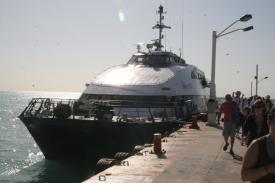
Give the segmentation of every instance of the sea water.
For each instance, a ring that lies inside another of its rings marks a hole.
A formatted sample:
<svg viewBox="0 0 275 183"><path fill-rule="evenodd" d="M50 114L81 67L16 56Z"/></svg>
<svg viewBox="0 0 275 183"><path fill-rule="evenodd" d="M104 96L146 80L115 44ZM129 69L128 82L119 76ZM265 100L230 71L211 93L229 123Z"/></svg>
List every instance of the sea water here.
<svg viewBox="0 0 275 183"><path fill-rule="evenodd" d="M25 183L29 182L36 183L69 183L80 182L93 175L93 171L89 166L76 162L64 162L45 160L43 154L23 123L22 123L18 117L31 100L31 98L40 97L44 97L70 99L75 99L79 97L81 93L43 92L0 92L0 183Z"/></svg>

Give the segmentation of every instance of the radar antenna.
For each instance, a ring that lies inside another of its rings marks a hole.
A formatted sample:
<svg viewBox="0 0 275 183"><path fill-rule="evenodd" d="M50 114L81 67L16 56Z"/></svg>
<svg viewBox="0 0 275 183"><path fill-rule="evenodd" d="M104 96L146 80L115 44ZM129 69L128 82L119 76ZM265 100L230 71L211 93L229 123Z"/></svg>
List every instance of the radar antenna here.
<svg viewBox="0 0 275 183"><path fill-rule="evenodd" d="M163 14L165 14L167 13L163 11L163 7L164 6L160 5L157 13L159 14L159 23L158 21L156 25L151 28L155 29L159 29L159 38L155 40L156 41L152 44L155 46L156 46L156 50L159 51L161 51L161 49L163 46L161 42L161 38L162 40L164 36L162 34L162 30L165 28L171 29L171 27L169 26L164 25L162 21L164 20L164 18Z"/></svg>

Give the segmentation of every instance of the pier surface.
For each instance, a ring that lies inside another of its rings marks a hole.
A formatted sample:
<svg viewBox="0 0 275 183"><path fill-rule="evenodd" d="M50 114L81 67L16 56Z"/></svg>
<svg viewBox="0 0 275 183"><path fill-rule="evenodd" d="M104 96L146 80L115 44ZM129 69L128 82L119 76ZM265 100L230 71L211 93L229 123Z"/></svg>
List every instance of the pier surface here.
<svg viewBox="0 0 275 183"><path fill-rule="evenodd" d="M148 147L141 151L138 155L134 155L125 160L124 165L117 165L113 166L85 181L85 183L100 183L104 182L111 183L163 183L171 182L176 183L214 183L218 182L229 183L241 183L241 170L242 158L246 150L246 147L240 145L240 140L236 139L234 147L235 156L230 155L228 149L227 152L223 151L224 142L221 129L207 126L203 123L199 123L200 130L189 129L187 125L172 134L168 137L164 138L166 142L162 142L162 147L166 152L165 154L159 157L151 153L153 147Z"/></svg>

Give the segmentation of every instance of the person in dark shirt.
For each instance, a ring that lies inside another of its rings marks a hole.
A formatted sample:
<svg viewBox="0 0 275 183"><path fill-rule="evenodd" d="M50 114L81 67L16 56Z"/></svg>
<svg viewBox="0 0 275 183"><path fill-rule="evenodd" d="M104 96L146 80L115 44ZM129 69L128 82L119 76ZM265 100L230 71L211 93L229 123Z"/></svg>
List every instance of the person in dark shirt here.
<svg viewBox="0 0 275 183"><path fill-rule="evenodd" d="M243 135L246 139L246 144L248 147L250 143L255 139L263 136L267 134L268 134L267 116L266 115L264 102L262 100L258 99L257 99L254 104L255 113L253 115L249 116L245 123L243 127Z"/></svg>
<svg viewBox="0 0 275 183"><path fill-rule="evenodd" d="M244 157L243 163L241 171L241 176L243 181L250 181L253 183L274 183L275 181L275 125L275 106L274 108L273 106L268 115L268 120L269 132L268 134L253 141L248 148L246 153Z"/></svg>
<svg viewBox="0 0 275 183"><path fill-rule="evenodd" d="M242 145L244 145L245 139L244 130L243 132L245 123L251 114L250 115L250 110L248 106L245 106L242 111L241 115L240 116L240 120L242 129L241 144Z"/></svg>

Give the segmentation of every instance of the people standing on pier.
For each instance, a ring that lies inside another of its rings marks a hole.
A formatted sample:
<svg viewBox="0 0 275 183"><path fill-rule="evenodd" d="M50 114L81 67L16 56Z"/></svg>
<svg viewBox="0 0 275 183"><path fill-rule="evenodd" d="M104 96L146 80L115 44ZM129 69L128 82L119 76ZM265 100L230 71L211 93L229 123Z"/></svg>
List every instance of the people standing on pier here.
<svg viewBox="0 0 275 183"><path fill-rule="evenodd" d="M244 145L245 141L245 136L243 131L245 123L250 115L251 115L250 110L248 106L245 106L242 111L240 119L242 127L242 132L241 141L241 145Z"/></svg>
<svg viewBox="0 0 275 183"><path fill-rule="evenodd" d="M248 107L248 100L245 96L243 99L242 109L244 109L244 107Z"/></svg>
<svg viewBox="0 0 275 183"><path fill-rule="evenodd" d="M265 105L267 113L268 112L270 111L270 110L273 106L273 104L270 98L270 94L269 96L268 94L264 100Z"/></svg>
<svg viewBox="0 0 275 183"><path fill-rule="evenodd" d="M257 99L257 95L254 95L250 101L249 105L250 111L250 112L254 113L255 112L254 109L254 104Z"/></svg>
<svg viewBox="0 0 275 183"><path fill-rule="evenodd" d="M273 106L268 115L268 119L269 133L266 135L253 141L249 147L248 148L246 153L244 157L243 163L241 171L241 176L243 181L252 181L252 183L274 183L275 181L275 125L275 106L274 108Z"/></svg>
<svg viewBox="0 0 275 183"><path fill-rule="evenodd" d="M229 145L229 144L228 140L230 136L230 154L234 155L233 146L234 146L235 134L235 130L236 124L235 119L235 115L237 108L235 102L232 101L232 98L230 94L227 94L225 97L225 102L221 104L220 109L220 111L218 115L218 123L219 123L222 112L224 115L224 124L223 133L225 144L223 148L224 151L226 151Z"/></svg>
<svg viewBox="0 0 275 183"><path fill-rule="evenodd" d="M253 107L255 111L253 115L249 116L245 123L243 127L243 136L246 137L246 144L248 147L250 143L255 139L265 135L268 133L267 117L266 112L265 106L263 101L259 99L257 99L254 104L254 107Z"/></svg>
<svg viewBox="0 0 275 183"><path fill-rule="evenodd" d="M237 110L235 115L236 129L236 137L239 138L240 138L240 134L239 132L242 125L241 120L241 115L243 114L241 114L243 106L243 94L241 98L241 92L239 91L235 91L237 92L233 92L232 96L233 98L233 102L235 102L237 108L236 108Z"/></svg>
<svg viewBox="0 0 275 183"><path fill-rule="evenodd" d="M233 101L237 104L236 105L240 112L242 111L243 97L243 95L241 98L241 92L239 91L235 91L237 92L233 92L232 97L233 97Z"/></svg>

